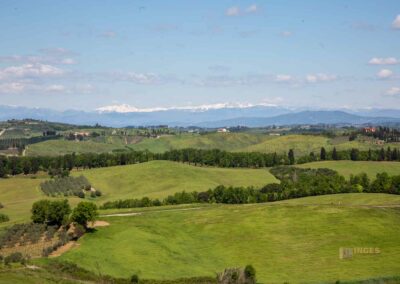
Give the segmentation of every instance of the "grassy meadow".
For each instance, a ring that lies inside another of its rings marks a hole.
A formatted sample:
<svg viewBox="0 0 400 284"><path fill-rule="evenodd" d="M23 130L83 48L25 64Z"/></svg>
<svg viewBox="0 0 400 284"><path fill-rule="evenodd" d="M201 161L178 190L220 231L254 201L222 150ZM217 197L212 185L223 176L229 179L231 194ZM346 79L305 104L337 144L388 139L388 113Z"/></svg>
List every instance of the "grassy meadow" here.
<svg viewBox="0 0 400 284"><path fill-rule="evenodd" d="M182 191L205 191L216 186L221 184L229 186L262 186L268 183L277 182L274 176L266 169L230 169L206 167L197 167L185 164L167 161L152 161L150 162L124 166L120 166L79 171L74 171L73 175L83 175L88 178L94 188L101 190L103 195L99 200L103 201L130 198L136 198L146 196L156 198L166 197L167 195Z"/></svg>
<svg viewBox="0 0 400 284"><path fill-rule="evenodd" d="M357 148L361 150L376 149L382 147L367 140L350 141L345 137L329 138L324 136L314 135L295 135L271 136L267 134L255 133L221 133L191 134L187 133L175 135L165 135L158 138L147 138L131 136L124 137L120 136L115 136L97 137L92 140L80 142L63 140L53 140L30 145L26 151L26 155L34 156L41 155L54 155L65 154L74 152L79 153L96 152L94 153L109 152L122 149L129 150L146 150L159 153L174 149L190 148L205 149L213 149L217 148L225 151L240 152L286 153L290 149L294 149L295 155L298 156L306 155L313 151L318 154L322 146L331 151L335 147L339 150L345 150L353 148ZM384 146L398 147L398 144L389 143Z"/></svg>
<svg viewBox="0 0 400 284"><path fill-rule="evenodd" d="M352 174L357 174L363 172L367 173L371 179L375 178L377 173L386 172L390 175L400 175L400 162L391 162L361 161L319 161L321 162L305 163L307 164L296 165L297 167L306 168L329 168L336 171L347 178Z"/></svg>
<svg viewBox="0 0 400 284"><path fill-rule="evenodd" d="M102 191L103 196L92 200L99 205L106 201L147 196L155 198L161 198L179 191L204 191L221 184L227 185L260 186L277 180L265 169L229 169L198 167L166 161L154 161L146 163L132 165L103 168L88 170L73 171L72 175L76 176L83 175L88 178L93 187ZM0 202L5 206L0 211L10 216L10 222L0 224L0 226L6 226L11 223L28 221L30 217L30 210L33 203L38 200L45 198L51 198L43 194L40 188L40 183L50 178L44 174L40 174L35 178L21 175L5 179L0 179ZM76 197L68 197L72 206L83 200Z"/></svg>
<svg viewBox="0 0 400 284"><path fill-rule="evenodd" d="M329 205L324 196L305 198L312 206L304 206L303 199L291 200L289 205L283 202L247 205L213 205L194 210L170 211L147 210L141 215L126 217L102 217L111 224L85 236L79 241L80 245L59 258L70 261L95 272L97 267L101 267L103 273L127 277L135 272L143 278L168 279L189 276L213 275L227 267L243 266L250 263L256 267L259 283L294 283L305 282L310 283L333 282L337 280L353 280L396 275L400 269L400 248L398 244L400 240L400 217L398 208L381 208L372 206L390 203L400 204L400 197L381 194L341 194L329 196ZM381 249L381 253L377 255L356 255L351 259L339 260L339 247L377 247ZM348 206L333 205L341 200L346 200ZM364 203L368 203L369 207L359 206Z"/></svg>

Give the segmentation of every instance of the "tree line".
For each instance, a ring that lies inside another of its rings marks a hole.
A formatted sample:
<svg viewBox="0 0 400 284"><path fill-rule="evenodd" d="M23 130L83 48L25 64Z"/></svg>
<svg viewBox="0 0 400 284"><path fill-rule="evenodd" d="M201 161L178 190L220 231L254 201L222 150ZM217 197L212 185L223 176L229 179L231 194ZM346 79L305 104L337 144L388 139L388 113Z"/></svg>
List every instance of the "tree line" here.
<svg viewBox="0 0 400 284"><path fill-rule="evenodd" d="M21 150L23 150L27 145L32 144L43 142L49 140L59 139L62 136L56 135L52 136L38 136L27 138L4 138L0 139L0 150L5 150L11 148L17 148Z"/></svg>
<svg viewBox="0 0 400 284"><path fill-rule="evenodd" d="M357 193L361 192L374 193L379 193L400 194L400 175L390 176L385 172L377 174L375 180L371 181L366 173L362 173L355 175L351 175L348 181L334 170L322 168L320 169L306 169L284 166L272 168L271 172L281 183L270 183L260 188L248 187L228 187L221 185L203 192L178 192L161 200L144 197L140 199L130 199L111 201L104 203L100 209L149 207L154 206L202 203L240 204L269 202L304 197L330 194L347 193Z"/></svg>
<svg viewBox="0 0 400 284"><path fill-rule="evenodd" d="M389 147L386 149L363 151L356 149L338 151L334 147L332 151L327 151L323 146L319 153L312 152L308 155L297 157L293 149L289 150L287 154L251 152L229 152L216 149L208 150L195 149L191 148L167 151L163 153L154 153L147 151L135 151L97 154L93 153L77 154L68 154L63 156L51 157L40 156L36 157L15 157L0 156L0 178L8 175L29 174L35 174L40 170L46 171L53 175L58 175L65 176L64 172L77 168L85 169L141 163L156 160L166 160L186 163L194 165L205 166L211 166L229 168L253 168L272 167L282 165L291 165L324 160L342 160L365 161L400 161L400 153L398 149L392 149Z"/></svg>

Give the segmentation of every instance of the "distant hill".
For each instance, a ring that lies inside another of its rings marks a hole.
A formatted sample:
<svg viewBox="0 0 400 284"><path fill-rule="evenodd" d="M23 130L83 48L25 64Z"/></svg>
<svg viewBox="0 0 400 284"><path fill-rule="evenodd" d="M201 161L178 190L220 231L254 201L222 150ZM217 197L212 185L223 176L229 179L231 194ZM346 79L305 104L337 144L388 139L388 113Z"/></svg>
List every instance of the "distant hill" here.
<svg viewBox="0 0 400 284"><path fill-rule="evenodd" d="M0 106L0 121L11 119L21 119L28 118L80 125L93 125L97 123L106 126L116 127L157 125L184 126L217 127L243 125L241 126L258 127L272 125L315 124L365 124L400 123L400 110L369 110L365 111L317 110L295 110L274 106L229 107L224 108L195 110L196 109L176 109L160 110L148 112L110 112L70 110L66 111L59 111L48 109L5 106Z"/></svg>
<svg viewBox="0 0 400 284"><path fill-rule="evenodd" d="M373 117L361 116L341 111L301 111L303 112L290 113L267 118L257 117L242 117L233 119L216 121L207 122L199 124L199 126L208 127L214 127L243 125L250 127L258 127L272 125L283 125L310 124L310 125L321 124L376 124L392 122L400 122L400 118L384 117Z"/></svg>

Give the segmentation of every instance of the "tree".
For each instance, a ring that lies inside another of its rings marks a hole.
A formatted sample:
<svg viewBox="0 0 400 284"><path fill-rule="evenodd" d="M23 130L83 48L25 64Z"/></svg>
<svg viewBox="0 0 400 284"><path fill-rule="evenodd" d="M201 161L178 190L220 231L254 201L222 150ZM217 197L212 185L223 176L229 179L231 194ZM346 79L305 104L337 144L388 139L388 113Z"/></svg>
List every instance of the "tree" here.
<svg viewBox="0 0 400 284"><path fill-rule="evenodd" d="M31 218L34 223L45 223L47 220L48 206L49 208L50 202L49 200L41 200L36 202L32 205L32 207L31 211L32 215Z"/></svg>
<svg viewBox="0 0 400 284"><path fill-rule="evenodd" d="M32 215L31 218L34 223L40 223L44 224L47 223L51 225L55 225L59 226L63 224L67 219L67 218L71 212L71 210L67 200L57 201L41 200L34 203L31 210Z"/></svg>
<svg viewBox="0 0 400 284"><path fill-rule="evenodd" d="M292 165L296 162L295 161L294 153L293 149L290 149L288 153L289 164Z"/></svg>
<svg viewBox="0 0 400 284"><path fill-rule="evenodd" d="M52 225L57 225L59 226L66 222L69 215L70 215L71 211L70 205L69 204L67 199L59 201L54 201L49 204L47 214L47 222Z"/></svg>
<svg viewBox="0 0 400 284"><path fill-rule="evenodd" d="M352 161L357 161L358 159L358 150L354 148L352 148L350 153L350 157Z"/></svg>
<svg viewBox="0 0 400 284"><path fill-rule="evenodd" d="M248 282L256 283L256 272L255 268L251 265L247 265L244 270L245 276L247 281L248 280L249 280Z"/></svg>
<svg viewBox="0 0 400 284"><path fill-rule="evenodd" d="M73 210L71 218L72 221L83 226L84 228L88 228L87 227L88 222L92 222L96 220L97 216L98 216L97 207L94 203L88 202L80 202L74 210Z"/></svg>
<svg viewBox="0 0 400 284"><path fill-rule="evenodd" d="M381 148L379 155L378 161L379 160L380 161L384 161L385 159L385 152L384 148Z"/></svg>
<svg viewBox="0 0 400 284"><path fill-rule="evenodd" d="M334 160L338 160L338 156L337 151L335 146L333 149L332 155L332 159Z"/></svg>
<svg viewBox="0 0 400 284"><path fill-rule="evenodd" d="M0 178L2 178L6 176L6 174L5 161L2 161L2 159L0 156Z"/></svg>
<svg viewBox="0 0 400 284"><path fill-rule="evenodd" d="M321 147L320 155L320 159L322 160L326 160L326 151L324 147Z"/></svg>

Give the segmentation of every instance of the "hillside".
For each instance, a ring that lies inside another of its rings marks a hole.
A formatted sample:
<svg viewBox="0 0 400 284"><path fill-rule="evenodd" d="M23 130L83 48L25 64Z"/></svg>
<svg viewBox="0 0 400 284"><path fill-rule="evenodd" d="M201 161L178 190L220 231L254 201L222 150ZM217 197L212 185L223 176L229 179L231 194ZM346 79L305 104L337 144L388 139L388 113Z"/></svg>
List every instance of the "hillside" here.
<svg viewBox="0 0 400 284"><path fill-rule="evenodd" d="M94 187L99 189L103 192L103 196L99 200L103 201L108 200L115 200L121 198L134 198L146 196L150 197L159 198L181 191L205 191L220 184L240 186L261 186L277 180L265 169L229 169L217 168L197 167L184 164L166 161L154 161L140 164L96 169L80 171L75 171L72 175L83 175L87 177Z"/></svg>
<svg viewBox="0 0 400 284"><path fill-rule="evenodd" d="M203 149L214 149L216 148L227 151L240 152L285 153L293 148L296 156L307 155L312 151L318 154L322 146L331 151L335 146L337 150L344 150L355 148L360 150L379 149L383 146L367 141L348 141L348 137L329 138L325 136L317 135L305 135L293 134L278 136L271 136L267 134L253 133L248 132L240 133L215 133L193 134L187 133L175 135L167 135L156 138L141 138L127 144L121 139L117 137L108 137L111 139L83 141L81 142L61 140L53 140L30 145L26 151L26 155L32 156L41 155L57 155L75 152L79 153L96 152L94 153L109 152L117 150L148 150L152 152L160 153L174 149L192 148ZM383 147L399 147L398 143L387 143Z"/></svg>
<svg viewBox="0 0 400 284"><path fill-rule="evenodd" d="M339 172L339 174L343 175L348 178L352 174L357 174L363 172L367 173L371 179L375 178L377 173L386 172L390 175L398 175L400 172L400 162L386 162L364 161L322 161L320 162L308 163L299 165L295 165L302 168L329 168Z"/></svg>
<svg viewBox="0 0 400 284"><path fill-rule="evenodd" d="M129 198L134 198L146 196L157 198L161 198L179 191L204 191L221 184L227 185L260 186L277 180L265 169L254 170L250 169L237 169L203 168L165 161L155 161L141 164L75 171L71 174L77 176L82 175L86 176L95 188L102 191L103 196L94 200L100 205L105 201ZM22 175L6 179L0 179L0 201L5 207L0 211L10 216L11 223L29 221L31 205L36 201L47 197L40 189L40 183L50 178L46 175L42 174L35 178L26 177ZM76 197L67 197L72 205L82 200ZM10 223L1 223L0 226L6 226Z"/></svg>
<svg viewBox="0 0 400 284"><path fill-rule="evenodd" d="M299 198L299 207L294 199L290 205L279 203L203 207L197 210L147 211L141 215L126 217L102 217L112 224L108 227L99 228L95 233L84 236L80 241L80 246L66 253L61 259L70 261L94 271L99 264L104 273L116 276L129 276L133 272L137 273L143 278L172 278L197 275L211 275L226 267L243 266L250 263L256 267L260 283L305 282L309 283L332 282L339 280L353 280L394 275L399 271L399 221L398 210L387 208L357 206L366 194L348 195L332 195L329 201L335 204L344 197L353 206L322 205L304 206ZM339 247L379 247L382 254L354 256L351 260L339 260ZM386 196L377 194L373 202L368 198L368 205L388 202ZM307 202L317 204L325 203L324 197L309 197ZM390 196L391 202L399 204L398 196ZM304 267L314 267L305 271Z"/></svg>

